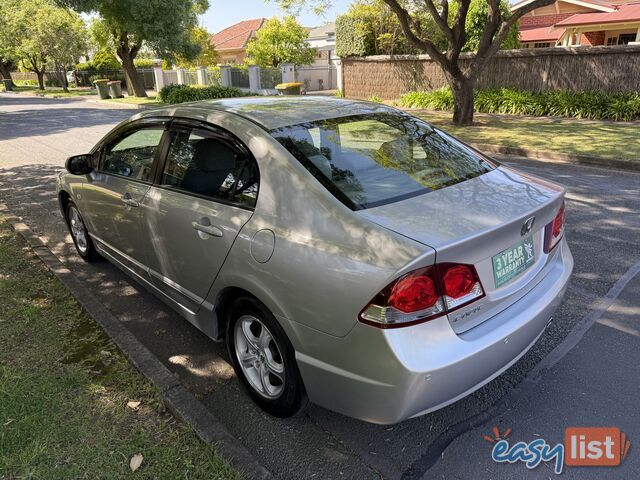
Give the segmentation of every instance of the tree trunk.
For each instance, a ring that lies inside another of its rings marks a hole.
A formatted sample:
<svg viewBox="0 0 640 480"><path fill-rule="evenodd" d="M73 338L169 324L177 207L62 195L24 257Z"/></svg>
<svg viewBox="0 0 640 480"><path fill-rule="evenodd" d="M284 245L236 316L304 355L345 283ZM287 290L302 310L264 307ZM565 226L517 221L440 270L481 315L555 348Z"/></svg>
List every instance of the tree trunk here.
<svg viewBox="0 0 640 480"><path fill-rule="evenodd" d="M127 45L118 47L117 51L118 55L122 61L128 93L137 97L147 97L147 96L142 79L138 74L133 61L136 55L131 52L136 48L130 50Z"/></svg>
<svg viewBox="0 0 640 480"><path fill-rule="evenodd" d="M56 63L55 66L57 79L62 88L65 93L69 93L68 88L68 86L66 80L66 72L64 66L62 66Z"/></svg>
<svg viewBox="0 0 640 480"><path fill-rule="evenodd" d="M453 124L461 126L473 125L474 107L474 81L462 76L462 78L451 78L449 81L453 94L454 100Z"/></svg>
<svg viewBox="0 0 640 480"><path fill-rule="evenodd" d="M2 59L0 59L0 76L2 79L6 79L11 80L11 87L13 87L13 84L11 76L11 69L13 65L14 64L10 61L6 61Z"/></svg>
<svg viewBox="0 0 640 480"><path fill-rule="evenodd" d="M38 84L40 90L45 90L44 75L44 70L42 71L37 71L35 72L37 76Z"/></svg>

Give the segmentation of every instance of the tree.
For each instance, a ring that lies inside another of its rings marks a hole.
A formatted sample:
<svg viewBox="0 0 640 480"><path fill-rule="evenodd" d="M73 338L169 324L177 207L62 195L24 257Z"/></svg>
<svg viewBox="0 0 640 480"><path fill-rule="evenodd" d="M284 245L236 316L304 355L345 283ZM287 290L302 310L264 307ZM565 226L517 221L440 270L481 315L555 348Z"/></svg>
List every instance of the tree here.
<svg viewBox="0 0 640 480"><path fill-rule="evenodd" d="M52 64L57 72L62 86L66 89L66 77L64 73L66 67L75 63L84 49L84 24L78 15L61 8L56 7L45 0L3 0L1 4L4 18L3 23L12 39L13 44L12 48L14 58L20 60L24 68L37 74L39 89L44 90L44 74L48 65Z"/></svg>
<svg viewBox="0 0 640 480"><path fill-rule="evenodd" d="M189 59L196 57L200 51L200 47L192 43L188 33L197 25L197 15L204 12L208 7L208 0L155 0L151 2L144 2L137 0L55 0L80 12L99 14L106 30L110 32L116 53L122 63L129 93L139 97L145 97L146 95L142 78L138 75L134 64L134 60L144 45L162 56L172 56L178 53Z"/></svg>
<svg viewBox="0 0 640 480"><path fill-rule="evenodd" d="M418 49L427 53L442 69L454 96L454 107L453 122L458 125L469 125L473 123L474 98L474 87L479 75L486 67L522 16L537 8L553 4L556 0L534 0L513 12L506 11L501 5L503 0L485 0L486 10L474 57L469 61L461 63L460 58L469 37L467 20L472 0L455 0L456 10L454 15L450 15L451 6L448 0L383 0L397 16L404 35L409 43ZM437 46L433 38L421 30L419 17L426 14L430 15L446 39L446 47L444 51ZM283 8L298 9L303 7L317 9L326 8L330 0L276 0Z"/></svg>
<svg viewBox="0 0 640 480"><path fill-rule="evenodd" d="M308 36L308 31L296 21L293 16L287 16L282 21L275 17L269 20L257 32L255 38L251 40L247 46L246 51L249 62L264 67L277 67L283 63L293 63L297 65L307 65L313 62L317 52L315 48L312 48L306 40Z"/></svg>
<svg viewBox="0 0 640 480"><path fill-rule="evenodd" d="M17 42L18 38L16 33L14 21L10 14L15 1L0 0L0 78L11 80L11 72L15 67L17 63Z"/></svg>
<svg viewBox="0 0 640 480"><path fill-rule="evenodd" d="M193 27L189 33L190 38L190 42L200 47L200 53L194 59L188 59L181 55L176 55L175 61L178 66L182 68L203 67L209 67L214 66L218 63L219 57L218 53L210 40L210 33L205 29L201 27Z"/></svg>
<svg viewBox="0 0 640 480"><path fill-rule="evenodd" d="M338 17L336 21L336 54L341 57L352 56L381 55L414 54L423 53L407 42L397 17L387 4L380 0L358 0L351 5L346 13ZM446 40L436 27L435 23L430 16L421 16L421 30L430 32L430 36L440 49L446 48Z"/></svg>
<svg viewBox="0 0 640 480"><path fill-rule="evenodd" d="M76 64L79 58L86 50L87 33L84 23L77 13L64 9L52 7L46 11L47 16L40 28L39 39L44 56L52 64L58 80L64 91L68 92L68 85L66 77L66 72L71 66Z"/></svg>

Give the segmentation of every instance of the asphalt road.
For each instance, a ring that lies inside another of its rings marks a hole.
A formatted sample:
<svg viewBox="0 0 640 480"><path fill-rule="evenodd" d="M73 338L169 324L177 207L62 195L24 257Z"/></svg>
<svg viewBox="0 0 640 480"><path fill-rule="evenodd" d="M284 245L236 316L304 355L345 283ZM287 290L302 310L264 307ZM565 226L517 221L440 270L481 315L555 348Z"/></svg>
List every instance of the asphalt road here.
<svg viewBox="0 0 640 480"><path fill-rule="evenodd" d="M491 465L489 456L446 464L445 447L453 449L468 433L493 417L496 409L530 371L583 319L589 315L613 286L640 258L640 174L591 167L512 159L504 159L524 170L564 184L568 187L567 204L567 236L575 258L575 270L572 283L553 323L534 347L515 365L504 374L467 398L437 412L393 426L371 425L313 406L302 416L287 420L275 419L263 413L248 400L227 361L223 346L211 341L107 262L91 265L78 260L57 207L54 189L54 177L68 155L87 152L114 124L136 112L82 101L29 98L0 93L0 198L38 234L46 238L54 252L135 335L168 366L275 476L282 479L323 478L420 478L446 466L452 474L459 468L458 478L466 478L465 471L475 471L481 479L495 476L487 469L463 470L463 466ZM640 301L637 296L629 308L640 310ZM636 369L632 382L639 383ZM561 400L550 398L550 405Z"/></svg>

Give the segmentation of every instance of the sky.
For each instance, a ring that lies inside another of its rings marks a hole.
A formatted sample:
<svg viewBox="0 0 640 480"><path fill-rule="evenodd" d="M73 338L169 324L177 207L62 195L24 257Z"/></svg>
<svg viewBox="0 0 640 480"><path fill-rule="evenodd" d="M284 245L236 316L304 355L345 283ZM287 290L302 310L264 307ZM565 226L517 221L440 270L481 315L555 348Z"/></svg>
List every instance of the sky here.
<svg viewBox="0 0 640 480"><path fill-rule="evenodd" d="M269 18L275 16L282 16L283 12L279 8L274 0L210 0L210 9L201 17L201 23L210 33L215 33L240 21L262 17ZM331 0L331 7L324 16L319 16L310 11L303 10L298 17L298 21L305 26L318 26L334 20L336 16L345 12L352 0Z"/></svg>

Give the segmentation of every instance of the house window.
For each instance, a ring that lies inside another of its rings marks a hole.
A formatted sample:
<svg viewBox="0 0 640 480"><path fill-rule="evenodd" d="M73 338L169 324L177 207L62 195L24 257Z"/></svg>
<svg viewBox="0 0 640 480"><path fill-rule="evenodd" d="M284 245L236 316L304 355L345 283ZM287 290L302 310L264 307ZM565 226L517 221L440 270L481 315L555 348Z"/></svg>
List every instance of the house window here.
<svg viewBox="0 0 640 480"><path fill-rule="evenodd" d="M609 46L617 45L618 39L618 37L608 37L607 40L606 45Z"/></svg>
<svg viewBox="0 0 640 480"><path fill-rule="evenodd" d="M546 48L551 47L551 43L549 42L535 42L533 48Z"/></svg>
<svg viewBox="0 0 640 480"><path fill-rule="evenodd" d="M636 38L636 33L631 33L633 34L623 34L619 35L618 40L618 45L626 45L630 43L630 42L634 42Z"/></svg>

